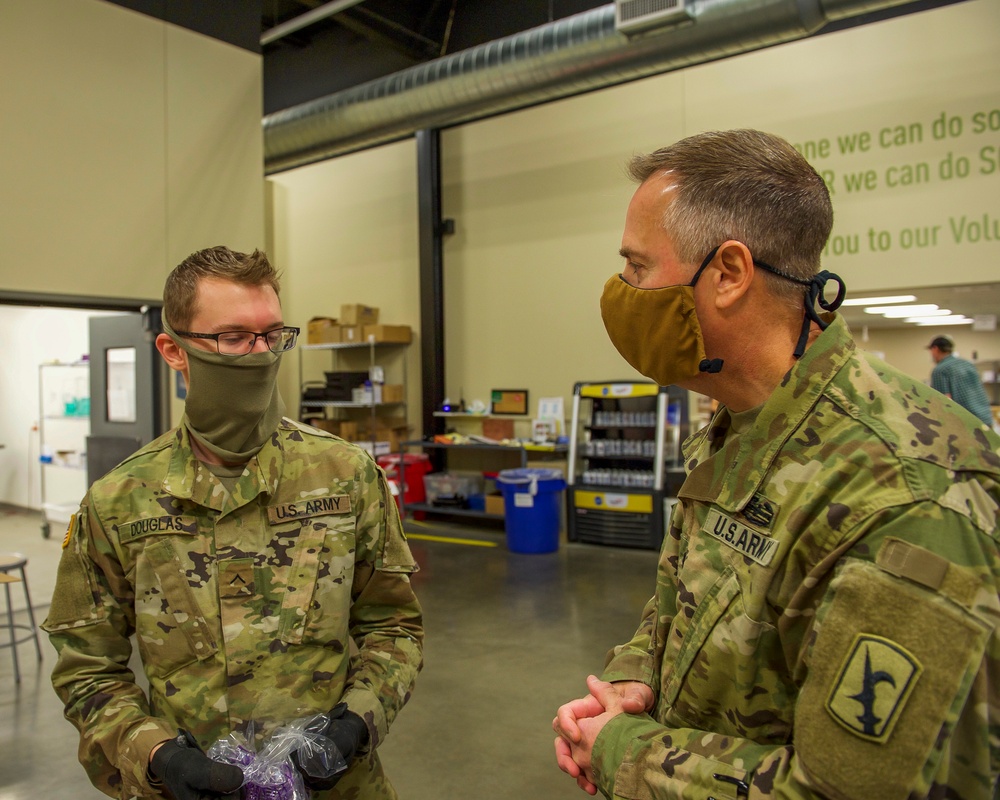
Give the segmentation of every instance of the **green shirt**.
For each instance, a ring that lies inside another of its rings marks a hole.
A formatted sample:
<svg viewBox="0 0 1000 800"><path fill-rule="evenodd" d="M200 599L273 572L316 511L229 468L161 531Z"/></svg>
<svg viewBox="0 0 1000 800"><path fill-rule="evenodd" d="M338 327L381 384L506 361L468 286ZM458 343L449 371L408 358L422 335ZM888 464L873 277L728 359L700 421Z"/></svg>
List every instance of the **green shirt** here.
<svg viewBox="0 0 1000 800"><path fill-rule="evenodd" d="M981 378L975 366L970 362L953 355L948 355L935 365L931 377L931 387L948 396L992 428L993 418L988 397Z"/></svg>
<svg viewBox="0 0 1000 800"><path fill-rule="evenodd" d="M327 711L342 701L369 724L370 750L354 762L335 790L316 797L395 797L375 754L390 724L407 699L422 661L422 613L408 581L415 567L382 472L363 449L286 418L228 491L194 455L185 429L174 429L136 453L93 485L69 527L49 615L44 625L59 655L52 679L70 719L81 732L80 758L96 787L112 796L162 797L146 778L150 748L183 728L193 732L202 747L254 721L259 742L281 723ZM134 634L149 688L143 692L127 668Z"/></svg>
<svg viewBox="0 0 1000 800"><path fill-rule="evenodd" d="M1000 440L929 388L856 349L844 322L837 317L777 387L747 432L728 436L728 411L720 410L712 424L685 442L687 476L662 547L654 595L632 640L612 651L603 679L643 681L653 689L656 704L648 714L615 716L598 735L593 754L596 781L608 798L734 799L745 782L752 798L992 798L1000 767L1000 636L1000 556L997 521L1000 510Z"/></svg>

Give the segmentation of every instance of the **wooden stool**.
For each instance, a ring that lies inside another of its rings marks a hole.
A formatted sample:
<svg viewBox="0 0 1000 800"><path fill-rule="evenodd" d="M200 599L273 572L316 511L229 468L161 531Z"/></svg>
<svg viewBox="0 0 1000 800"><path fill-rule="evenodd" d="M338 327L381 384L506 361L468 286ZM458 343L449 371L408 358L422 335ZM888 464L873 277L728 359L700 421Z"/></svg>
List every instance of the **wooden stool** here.
<svg viewBox="0 0 1000 800"><path fill-rule="evenodd" d="M8 641L0 643L0 647L11 647L13 658L15 682L20 684L20 673L16 645L30 638L34 640L37 658L41 663L42 655L37 633L37 628L27 582L25 569L28 558L18 553L0 553L0 581L3 585L6 602ZM23 585L29 620L30 624L15 623L9 585L20 581ZM20 573L20 577L9 573L16 570Z"/></svg>

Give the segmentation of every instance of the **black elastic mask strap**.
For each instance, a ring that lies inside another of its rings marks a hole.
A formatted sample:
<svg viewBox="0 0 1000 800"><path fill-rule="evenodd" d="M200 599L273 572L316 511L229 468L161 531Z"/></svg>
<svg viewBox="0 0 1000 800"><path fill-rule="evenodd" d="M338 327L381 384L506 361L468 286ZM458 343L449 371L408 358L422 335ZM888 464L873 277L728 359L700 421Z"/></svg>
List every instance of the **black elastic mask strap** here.
<svg viewBox="0 0 1000 800"><path fill-rule="evenodd" d="M717 253L720 247L717 247L710 251L703 261L690 282L689 282L688 286L694 287L701 275L710 263Z"/></svg>
<svg viewBox="0 0 1000 800"><path fill-rule="evenodd" d="M714 374L720 372L724 363L722 359L709 359L705 358L699 364L699 371ZM701 264L699 268L688 285L694 287L701 275L714 258L720 248L717 247L710 251Z"/></svg>
<svg viewBox="0 0 1000 800"><path fill-rule="evenodd" d="M842 303L846 294L846 286L840 275L824 270L818 273L809 280L805 302L805 314L802 331L793 356L797 359L804 353L811 321L816 323L824 331L829 325L821 318L815 307L817 303L824 311L835 311ZM831 302L824 297L825 284L831 280L835 281L838 285L837 295Z"/></svg>
<svg viewBox="0 0 1000 800"><path fill-rule="evenodd" d="M764 262L754 260L754 265L784 279L806 287L806 293L804 301L805 312L799 338L792 356L797 360L804 354L812 321L816 323L824 331L828 326L816 310L817 303L824 311L835 311L842 303L846 294L846 286L840 275L824 270L819 272L808 280L797 278L774 268ZM838 291L836 297L829 301L825 298L825 284L832 280L838 284Z"/></svg>

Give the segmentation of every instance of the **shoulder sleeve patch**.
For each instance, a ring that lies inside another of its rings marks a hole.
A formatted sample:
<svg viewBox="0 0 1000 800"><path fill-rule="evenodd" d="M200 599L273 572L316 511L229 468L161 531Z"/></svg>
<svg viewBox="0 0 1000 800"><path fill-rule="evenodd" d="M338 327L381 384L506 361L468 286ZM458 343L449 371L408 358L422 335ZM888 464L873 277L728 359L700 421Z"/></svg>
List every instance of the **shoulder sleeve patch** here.
<svg viewBox="0 0 1000 800"><path fill-rule="evenodd" d="M858 632L835 680L826 703L826 708L836 721L854 734L874 742L885 743L922 671L922 665L903 647L887 639Z"/></svg>
<svg viewBox="0 0 1000 800"><path fill-rule="evenodd" d="M844 564L831 584L830 593L817 615L817 634L810 660L809 673L800 693L795 720L795 746L805 772L831 798L877 797L881 800L904 800L913 793L920 797L927 793L924 770L950 743L938 741L942 727L956 724L984 655L989 633L983 621L940 594L894 576L868 561L852 560ZM947 647L941 644L942 631L947 631Z"/></svg>

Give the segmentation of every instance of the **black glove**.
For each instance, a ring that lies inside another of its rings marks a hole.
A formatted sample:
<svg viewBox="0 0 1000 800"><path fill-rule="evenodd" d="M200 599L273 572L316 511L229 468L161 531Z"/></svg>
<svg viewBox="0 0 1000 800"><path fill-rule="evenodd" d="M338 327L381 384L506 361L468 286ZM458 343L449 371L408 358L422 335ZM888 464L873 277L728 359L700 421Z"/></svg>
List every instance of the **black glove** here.
<svg viewBox="0 0 1000 800"><path fill-rule="evenodd" d="M348 710L345 703L340 703L327 714L330 721L323 734L332 741L348 766L357 751L368 741L368 727L360 716ZM305 786L314 791L326 790L334 787L347 768L329 776L317 777L327 772L325 763L319 763L326 755L314 749L303 748L293 752L292 756L296 767L302 775Z"/></svg>
<svg viewBox="0 0 1000 800"><path fill-rule="evenodd" d="M211 800L215 798L226 800L238 800L240 788L244 780L243 772L238 766L217 762L208 758L198 745L192 734L182 730L177 737L164 743L156 751L150 763L151 773L161 781L175 800Z"/></svg>

